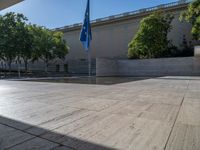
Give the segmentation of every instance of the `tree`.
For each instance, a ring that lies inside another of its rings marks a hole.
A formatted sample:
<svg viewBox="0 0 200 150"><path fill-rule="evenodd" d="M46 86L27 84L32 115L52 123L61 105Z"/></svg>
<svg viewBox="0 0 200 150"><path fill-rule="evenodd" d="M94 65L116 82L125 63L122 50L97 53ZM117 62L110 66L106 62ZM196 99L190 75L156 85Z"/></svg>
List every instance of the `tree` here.
<svg viewBox="0 0 200 150"><path fill-rule="evenodd" d="M69 49L67 45L65 40L63 38L63 33L61 32L52 31L46 28L35 25L30 25L32 24L27 25L27 18L22 14L16 14L12 12L0 17L0 59L1 59L8 64L10 72L11 70L11 65L14 60L17 60L18 64L23 58L26 72L28 69L28 64L30 60L34 61L40 59L44 61L46 68L46 72L50 62L56 58L63 59L64 59Z"/></svg>
<svg viewBox="0 0 200 150"><path fill-rule="evenodd" d="M129 58L154 58L166 56L169 54L169 46L174 47L167 37L168 33L172 28L171 23L174 17L173 15L167 14L169 15L164 15L160 12L156 12L143 19L140 23L140 26L138 31L135 36L129 44L128 55Z"/></svg>
<svg viewBox="0 0 200 150"><path fill-rule="evenodd" d="M58 31L54 32L53 33L53 41L55 46L53 51L56 57L63 60L63 58L64 60L67 53L68 55L69 47L67 45L66 41L63 39L63 33L61 32L56 32Z"/></svg>
<svg viewBox="0 0 200 150"><path fill-rule="evenodd" d="M22 14L16 14L12 12L9 13L5 14L4 16L0 16L0 44L1 58L7 63L9 67L9 71L11 71L11 64L16 58L17 55L19 60L19 56L20 58L19 54L20 54L19 50L23 49L22 39L24 35L22 31L23 31L27 18Z"/></svg>
<svg viewBox="0 0 200 150"><path fill-rule="evenodd" d="M4 68L3 63L3 52L1 48L0 49L0 70L3 70L3 66ZM1 22L1 21L0 20L0 22Z"/></svg>
<svg viewBox="0 0 200 150"><path fill-rule="evenodd" d="M69 48L66 43L66 42L63 38L63 33L61 32L52 31L43 27L40 27L35 25L31 27L34 37L34 44L33 61L41 59L45 64L45 71L47 72L48 67L50 63L51 62L56 58L64 59L66 55L68 52Z"/></svg>
<svg viewBox="0 0 200 150"><path fill-rule="evenodd" d="M28 70L28 66L29 62L32 58L33 53L34 49L34 36L32 31L31 30L31 26L33 25L26 25L21 29L20 30L21 37L19 38L20 44L21 45L19 50L18 51L18 57L22 59L23 59L25 70L26 73Z"/></svg>
<svg viewBox="0 0 200 150"><path fill-rule="evenodd" d="M192 24L192 28L191 32L193 36L194 39L196 40L200 40L200 0L196 0L192 2L189 6L187 11L182 14L180 18L181 20L185 20L190 23Z"/></svg>

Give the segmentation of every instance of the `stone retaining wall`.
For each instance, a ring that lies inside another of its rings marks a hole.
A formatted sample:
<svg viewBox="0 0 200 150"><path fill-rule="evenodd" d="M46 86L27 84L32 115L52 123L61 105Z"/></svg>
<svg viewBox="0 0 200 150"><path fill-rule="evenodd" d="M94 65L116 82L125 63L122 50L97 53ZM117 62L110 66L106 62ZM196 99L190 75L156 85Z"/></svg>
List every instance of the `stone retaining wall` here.
<svg viewBox="0 0 200 150"><path fill-rule="evenodd" d="M193 76L200 75L200 57L182 57L178 58L168 58L152 59L132 60L120 60L114 59L98 58L96 61L96 75L99 76L168 76L166 75L174 76L172 75L181 76Z"/></svg>

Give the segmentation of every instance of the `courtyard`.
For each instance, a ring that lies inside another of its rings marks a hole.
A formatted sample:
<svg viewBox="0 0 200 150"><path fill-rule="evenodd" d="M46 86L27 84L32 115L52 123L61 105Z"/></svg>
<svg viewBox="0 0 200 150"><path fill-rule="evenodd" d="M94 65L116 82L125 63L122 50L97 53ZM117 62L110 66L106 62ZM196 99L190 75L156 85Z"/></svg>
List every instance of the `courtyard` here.
<svg viewBox="0 0 200 150"><path fill-rule="evenodd" d="M35 82L27 81L16 81L0 80L0 149L19 150L25 149L44 150L48 150L52 149L57 150L134 150L199 150L200 144L200 77L172 77L168 77L152 78L115 84L103 85L94 84Z"/></svg>

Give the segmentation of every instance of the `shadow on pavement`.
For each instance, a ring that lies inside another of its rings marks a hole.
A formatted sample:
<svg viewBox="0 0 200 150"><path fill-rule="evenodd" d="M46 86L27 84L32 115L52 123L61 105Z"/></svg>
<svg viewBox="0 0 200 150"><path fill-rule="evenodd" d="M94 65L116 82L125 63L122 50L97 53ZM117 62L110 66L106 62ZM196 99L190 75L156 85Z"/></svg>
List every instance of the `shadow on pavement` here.
<svg viewBox="0 0 200 150"><path fill-rule="evenodd" d="M17 150L30 150L34 149L41 150L49 150L47 149L56 150L115 150L115 149L104 146L87 141L65 135L64 134L56 133L52 131L35 126L30 125L22 122L11 119L1 116L0 117L0 150L10 149Z"/></svg>

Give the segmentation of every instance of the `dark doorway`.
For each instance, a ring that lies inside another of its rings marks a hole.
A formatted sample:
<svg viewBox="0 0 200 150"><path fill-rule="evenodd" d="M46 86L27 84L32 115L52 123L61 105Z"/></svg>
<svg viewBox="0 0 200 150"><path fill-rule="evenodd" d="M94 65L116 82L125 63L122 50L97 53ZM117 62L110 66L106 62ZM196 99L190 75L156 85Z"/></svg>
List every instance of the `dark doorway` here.
<svg viewBox="0 0 200 150"><path fill-rule="evenodd" d="M68 64L64 64L64 72L67 73L68 73Z"/></svg>
<svg viewBox="0 0 200 150"><path fill-rule="evenodd" d="M56 65L56 72L60 72L60 65Z"/></svg>

